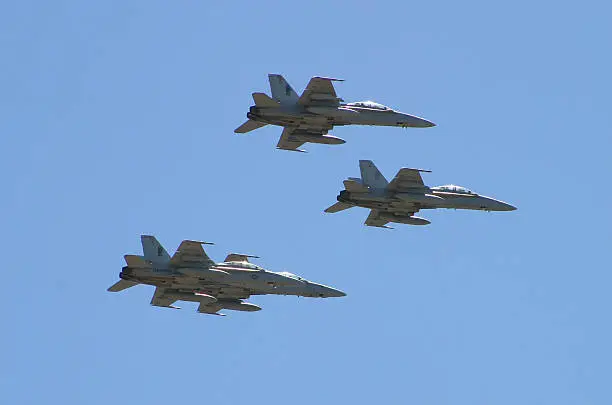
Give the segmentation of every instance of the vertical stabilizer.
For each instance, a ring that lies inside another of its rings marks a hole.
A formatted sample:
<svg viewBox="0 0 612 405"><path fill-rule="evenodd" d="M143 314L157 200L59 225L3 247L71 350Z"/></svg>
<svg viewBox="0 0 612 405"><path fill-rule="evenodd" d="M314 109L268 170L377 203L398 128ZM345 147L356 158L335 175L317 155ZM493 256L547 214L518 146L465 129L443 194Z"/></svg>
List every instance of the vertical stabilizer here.
<svg viewBox="0 0 612 405"><path fill-rule="evenodd" d="M360 160L360 166L362 181L364 185L371 187L375 189L384 189L388 186L388 182L372 161L366 160Z"/></svg>
<svg viewBox="0 0 612 405"><path fill-rule="evenodd" d="M269 81L273 99L284 105L290 105L297 104L299 99L297 94L284 78L282 75L274 74L269 74Z"/></svg>
<svg viewBox="0 0 612 405"><path fill-rule="evenodd" d="M170 261L170 257L168 253L154 236L142 235L141 240L145 260L149 260L153 262L160 263L166 263Z"/></svg>

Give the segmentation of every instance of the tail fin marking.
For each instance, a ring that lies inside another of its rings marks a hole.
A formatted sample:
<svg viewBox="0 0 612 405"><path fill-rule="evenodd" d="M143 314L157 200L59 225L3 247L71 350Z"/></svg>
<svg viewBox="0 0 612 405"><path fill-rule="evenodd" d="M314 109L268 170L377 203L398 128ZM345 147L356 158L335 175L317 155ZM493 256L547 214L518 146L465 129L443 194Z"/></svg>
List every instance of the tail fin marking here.
<svg viewBox="0 0 612 405"><path fill-rule="evenodd" d="M360 160L360 167L362 180L365 185L371 187L375 189L385 189L389 183L372 161L368 160Z"/></svg>
<svg viewBox="0 0 612 405"><path fill-rule="evenodd" d="M284 78L282 75L274 74L269 74L269 81L272 94L272 97L281 104L288 105L297 104L299 99L297 94Z"/></svg>
<svg viewBox="0 0 612 405"><path fill-rule="evenodd" d="M169 262L171 258L167 252L164 248L154 236L142 235L141 237L141 241L144 255L144 259L154 262L160 263L164 263Z"/></svg>

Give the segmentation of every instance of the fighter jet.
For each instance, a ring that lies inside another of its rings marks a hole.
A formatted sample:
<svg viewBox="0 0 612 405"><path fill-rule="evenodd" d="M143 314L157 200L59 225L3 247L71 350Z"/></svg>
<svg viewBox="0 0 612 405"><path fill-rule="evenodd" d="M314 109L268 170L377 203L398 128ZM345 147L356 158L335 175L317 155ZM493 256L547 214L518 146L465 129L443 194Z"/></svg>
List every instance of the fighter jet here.
<svg viewBox="0 0 612 405"><path fill-rule="evenodd" d="M272 272L249 262L248 259L256 256L232 253L227 256L223 263L214 263L204 251L202 244L211 244L206 242L184 240L172 258L154 236L142 235L141 240L144 256L132 255L125 255L126 265L118 276L122 279L107 289L111 292L118 292L139 284L156 286L150 305L179 309L171 304L177 301L190 301L199 303L198 312L206 314L225 315L218 312L223 309L239 311L261 311L259 306L243 301L251 295L269 294L327 298L346 296L344 292L324 285L312 282L288 272Z"/></svg>
<svg viewBox="0 0 612 405"><path fill-rule="evenodd" d="M492 211L508 211L517 210L514 206L492 198L480 195L464 187L453 185L445 185L431 188L424 185L420 173L431 171L418 169L402 168L389 184L371 160L360 160L361 178L349 178L344 181L345 190L341 191L337 197L338 202L325 210L324 212L333 213L357 206L371 209L365 225L385 228L389 228L386 224L390 222L414 225L428 225L430 221L413 215L420 210L425 209L445 208Z"/></svg>
<svg viewBox="0 0 612 405"><path fill-rule="evenodd" d="M333 85L333 81L344 81L340 79L317 77L311 79L300 97L280 74L268 74L272 96L257 92L252 94L255 103L247 114L248 120L233 132L238 133L246 133L269 124L284 127L280 140L277 145L278 149L303 152L299 147L306 142L325 144L345 144L343 139L327 134L334 126L351 125L395 126L400 127L432 127L436 124L422 118L397 111L387 106L371 101L364 101L349 103L338 97Z"/></svg>

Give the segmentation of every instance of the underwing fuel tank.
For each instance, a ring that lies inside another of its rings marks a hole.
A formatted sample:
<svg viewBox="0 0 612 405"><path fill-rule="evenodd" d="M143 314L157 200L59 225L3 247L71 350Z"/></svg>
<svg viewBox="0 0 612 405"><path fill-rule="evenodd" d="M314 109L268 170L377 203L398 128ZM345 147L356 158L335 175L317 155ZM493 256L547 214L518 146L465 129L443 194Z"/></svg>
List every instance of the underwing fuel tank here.
<svg viewBox="0 0 612 405"><path fill-rule="evenodd" d="M261 310L261 307L251 303L245 302L234 302L218 301L217 304L221 305L225 309L231 310L240 311L252 312Z"/></svg>
<svg viewBox="0 0 612 405"><path fill-rule="evenodd" d="M181 300L195 302L205 303L206 305L211 304L217 302L217 298L207 294L197 292L195 293L186 292L178 291L174 291L166 294L167 296L177 300Z"/></svg>
<svg viewBox="0 0 612 405"><path fill-rule="evenodd" d="M410 225L427 225L431 222L423 218L413 216L407 217L409 216L399 216L389 213L380 213L379 218L390 222L407 224Z"/></svg>
<svg viewBox="0 0 612 405"><path fill-rule="evenodd" d="M324 135L314 134L306 132L300 132L296 131L291 134L291 138L298 139L302 141L311 143L328 144L344 144L346 141L340 138L329 135Z"/></svg>

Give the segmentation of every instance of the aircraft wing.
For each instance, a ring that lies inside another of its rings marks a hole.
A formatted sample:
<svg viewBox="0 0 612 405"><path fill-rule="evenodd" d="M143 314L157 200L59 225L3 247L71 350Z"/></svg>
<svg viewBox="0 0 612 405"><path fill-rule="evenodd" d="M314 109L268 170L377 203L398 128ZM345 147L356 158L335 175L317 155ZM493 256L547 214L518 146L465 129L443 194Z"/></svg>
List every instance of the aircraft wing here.
<svg viewBox="0 0 612 405"><path fill-rule="evenodd" d="M249 262L248 258L259 258L258 256L243 254L233 253L229 253L231 254L228 254L224 261L225 262Z"/></svg>
<svg viewBox="0 0 612 405"><path fill-rule="evenodd" d="M342 79L338 79L318 77L312 77L298 101L298 103L304 106L320 105L333 106L338 106L342 99L338 98L332 82L335 81L343 81Z"/></svg>
<svg viewBox="0 0 612 405"><path fill-rule="evenodd" d="M288 150L302 152L306 152L298 148L306 142L292 135L296 128L284 127L283 131L277 146L278 149Z"/></svg>
<svg viewBox="0 0 612 405"><path fill-rule="evenodd" d="M201 244L212 244L206 242L187 240L181 242L179 247L169 262L173 266L190 265L195 264L200 266L209 267L215 264L205 252Z"/></svg>
<svg viewBox="0 0 612 405"><path fill-rule="evenodd" d="M151 301L151 305L156 306L163 307L167 307L176 309L180 309L172 305L177 299L169 297L165 295L166 289L161 287L156 287L155 292L153 296Z"/></svg>
<svg viewBox="0 0 612 405"><path fill-rule="evenodd" d="M382 219L380 219L378 210L377 210L372 209L370 213L365 222L365 225L370 226L386 228L390 228L386 226L385 226L389 221Z"/></svg>
<svg viewBox="0 0 612 405"><path fill-rule="evenodd" d="M420 172L429 172L431 171L418 169L403 168L399 170L399 171L387 187L388 190L398 192L403 191L408 189L423 188L425 187L424 183L420 174Z"/></svg>

